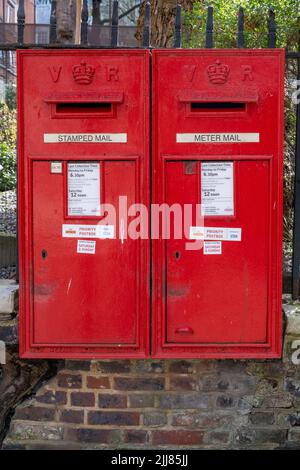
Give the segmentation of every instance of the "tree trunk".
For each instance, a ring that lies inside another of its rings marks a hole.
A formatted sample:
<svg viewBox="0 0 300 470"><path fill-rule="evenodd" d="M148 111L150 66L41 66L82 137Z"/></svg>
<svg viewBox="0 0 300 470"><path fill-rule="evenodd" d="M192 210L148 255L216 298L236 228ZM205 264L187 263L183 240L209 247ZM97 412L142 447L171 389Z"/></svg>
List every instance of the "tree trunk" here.
<svg viewBox="0 0 300 470"><path fill-rule="evenodd" d="M76 0L57 0L56 13L57 11L57 42L67 44L72 44L75 42L76 20Z"/></svg>
<svg viewBox="0 0 300 470"><path fill-rule="evenodd" d="M193 4L193 0L151 0L151 45L155 47L172 47L174 44L175 16L177 4L181 4L184 9L191 10ZM144 20L145 7L146 1L143 1L140 10L140 14L137 27L136 39L140 42L142 41Z"/></svg>

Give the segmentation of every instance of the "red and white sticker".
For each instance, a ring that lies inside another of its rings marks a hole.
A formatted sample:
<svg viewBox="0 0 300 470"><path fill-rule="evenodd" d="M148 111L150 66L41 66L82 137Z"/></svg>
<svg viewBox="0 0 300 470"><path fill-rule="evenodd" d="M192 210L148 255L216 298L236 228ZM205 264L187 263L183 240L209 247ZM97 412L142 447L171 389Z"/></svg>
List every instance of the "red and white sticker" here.
<svg viewBox="0 0 300 470"><path fill-rule="evenodd" d="M91 254L95 254L96 248L96 241L86 240L77 240L77 253Z"/></svg>
<svg viewBox="0 0 300 470"><path fill-rule="evenodd" d="M214 227L192 226L190 228L190 239L195 240L216 240L233 241L237 241L237 242L241 241L241 228L232 228Z"/></svg>
<svg viewBox="0 0 300 470"><path fill-rule="evenodd" d="M107 239L111 239L115 238L115 227L112 225L82 225L62 224L62 237L67 238L94 238Z"/></svg>
<svg viewBox="0 0 300 470"><path fill-rule="evenodd" d="M204 255L218 255L222 254L222 242L220 241L204 241L203 247L203 251Z"/></svg>

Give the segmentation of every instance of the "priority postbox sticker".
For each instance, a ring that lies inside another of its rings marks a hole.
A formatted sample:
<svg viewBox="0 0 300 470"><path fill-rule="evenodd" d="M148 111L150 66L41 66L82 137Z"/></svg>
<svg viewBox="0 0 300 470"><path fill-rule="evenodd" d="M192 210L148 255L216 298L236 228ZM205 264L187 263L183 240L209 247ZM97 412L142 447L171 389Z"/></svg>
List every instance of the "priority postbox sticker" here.
<svg viewBox="0 0 300 470"><path fill-rule="evenodd" d="M66 224L62 224L62 234L63 238L92 238L107 239L111 239L115 238L115 227L112 225L82 225Z"/></svg>
<svg viewBox="0 0 300 470"><path fill-rule="evenodd" d="M204 227L190 226L190 239L195 240L214 240L235 241L241 241L241 228L233 228L211 227Z"/></svg>

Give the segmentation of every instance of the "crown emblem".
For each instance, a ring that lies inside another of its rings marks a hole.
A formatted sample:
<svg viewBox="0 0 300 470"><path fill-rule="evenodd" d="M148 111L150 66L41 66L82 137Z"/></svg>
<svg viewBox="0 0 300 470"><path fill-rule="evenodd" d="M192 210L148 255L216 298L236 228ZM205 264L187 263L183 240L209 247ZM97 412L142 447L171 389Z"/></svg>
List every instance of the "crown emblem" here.
<svg viewBox="0 0 300 470"><path fill-rule="evenodd" d="M208 77L211 83L216 84L223 84L227 81L230 69L228 65L222 64L218 59L215 63L207 67L207 71Z"/></svg>
<svg viewBox="0 0 300 470"><path fill-rule="evenodd" d="M81 84L89 84L92 82L94 74L95 74L95 69L92 65L88 65L85 61L81 61L80 65L74 65L72 69L73 75L74 80L78 83Z"/></svg>

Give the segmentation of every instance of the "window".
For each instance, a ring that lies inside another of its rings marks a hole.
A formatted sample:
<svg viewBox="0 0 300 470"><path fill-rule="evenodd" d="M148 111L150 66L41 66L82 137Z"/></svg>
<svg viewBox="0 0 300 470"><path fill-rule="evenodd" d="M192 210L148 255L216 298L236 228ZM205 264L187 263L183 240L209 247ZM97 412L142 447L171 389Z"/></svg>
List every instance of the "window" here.
<svg viewBox="0 0 300 470"><path fill-rule="evenodd" d="M8 1L7 3L7 7L6 22L9 23L15 23L17 22L16 13L16 5L13 3Z"/></svg>
<svg viewBox="0 0 300 470"><path fill-rule="evenodd" d="M49 40L49 33L48 29L43 28L37 28L36 33L36 44L48 44Z"/></svg>

